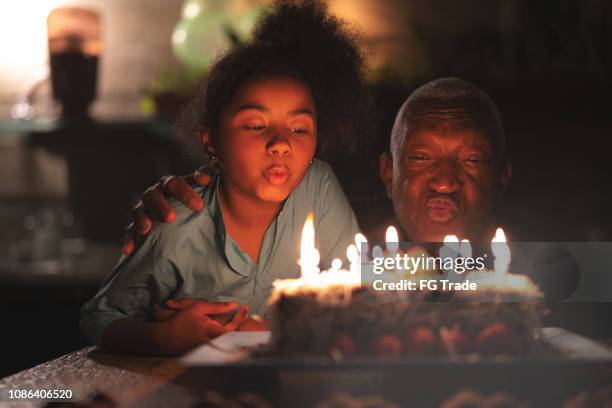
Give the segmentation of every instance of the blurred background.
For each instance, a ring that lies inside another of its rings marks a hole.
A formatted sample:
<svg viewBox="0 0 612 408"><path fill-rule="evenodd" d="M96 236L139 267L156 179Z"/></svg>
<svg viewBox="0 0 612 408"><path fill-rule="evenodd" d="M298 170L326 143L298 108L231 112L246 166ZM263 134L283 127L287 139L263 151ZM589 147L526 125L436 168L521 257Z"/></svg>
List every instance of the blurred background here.
<svg viewBox="0 0 612 408"><path fill-rule="evenodd" d="M0 4L0 295L3 314L1 377L86 345L78 330L79 307L90 297L117 261L130 209L145 188L166 174L186 174L199 166L201 154L176 136L173 125L178 111L218 53L247 38L257 15L268 2L247 0L24 0ZM443 76L455 76L471 81L489 93L500 109L509 138L509 149L514 167L514 178L501 210L502 223L514 241L612 241L612 121L610 97L612 89L612 3L605 0L464 0L329 0L330 11L358 28L378 111L369 144L357 158L338 152L329 158L363 223L374 224L384 221L386 208L368 208L367 199L384 192L378 178L378 155L388 149L389 132L398 108L411 91L428 80ZM609 278L597 284L609 291Z"/></svg>

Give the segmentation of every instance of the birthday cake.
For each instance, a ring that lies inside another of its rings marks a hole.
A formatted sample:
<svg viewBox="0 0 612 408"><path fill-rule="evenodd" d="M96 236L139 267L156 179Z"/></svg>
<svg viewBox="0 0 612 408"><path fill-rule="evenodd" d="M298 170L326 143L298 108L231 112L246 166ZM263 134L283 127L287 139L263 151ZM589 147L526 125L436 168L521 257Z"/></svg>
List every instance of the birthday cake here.
<svg viewBox="0 0 612 408"><path fill-rule="evenodd" d="M540 326L541 307L537 299L539 293L534 285L520 289L510 288L484 287L477 292L458 292L452 293L440 291L379 291L367 286L343 284L280 286L274 289L270 305L272 341L271 352L280 356L327 356L338 359L360 356L397 356L446 355L450 357L466 356L472 354L497 355L524 355L533 352L536 347L533 329Z"/></svg>
<svg viewBox="0 0 612 408"><path fill-rule="evenodd" d="M396 269L382 276L390 276L395 285L376 285L364 278L360 264L356 260L356 246L349 247L348 258L352 260L349 270L340 270L339 265L320 273L312 259L319 259L313 245L312 231L303 241L311 244L302 246L302 278L275 281L269 304L271 343L268 352L276 356L290 357L303 356L325 356L340 360L353 357L372 356L382 357L443 355L452 358L462 358L470 356L529 355L538 348L534 330L539 327L543 310L540 290L527 276L507 273L509 262L509 250L504 240L503 248L491 246L496 253L496 271L472 270L465 279L443 279L438 270L405 275L398 278ZM468 283L478 290L466 290L462 283ZM419 281L434 282L430 285L422 285Z"/></svg>

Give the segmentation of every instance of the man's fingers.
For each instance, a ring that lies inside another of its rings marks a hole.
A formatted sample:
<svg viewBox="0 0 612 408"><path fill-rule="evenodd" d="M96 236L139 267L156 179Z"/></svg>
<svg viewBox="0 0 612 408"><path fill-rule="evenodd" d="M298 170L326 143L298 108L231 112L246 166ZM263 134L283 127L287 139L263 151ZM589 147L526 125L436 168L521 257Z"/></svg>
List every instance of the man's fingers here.
<svg viewBox="0 0 612 408"><path fill-rule="evenodd" d="M139 234L143 235L147 235L150 231L152 226L152 221L149 217L144 208L142 202L132 209L132 219L137 229Z"/></svg>
<svg viewBox="0 0 612 408"><path fill-rule="evenodd" d="M231 321L224 326L226 330L230 331L234 331L239 330L247 317L248 310L248 306L245 305L244 304L234 316Z"/></svg>
<svg viewBox="0 0 612 408"><path fill-rule="evenodd" d="M195 171L192 177L194 182L199 185L202 186L207 186L209 185L212 178L212 172L209 168L205 167L201 167Z"/></svg>
<svg viewBox="0 0 612 408"><path fill-rule="evenodd" d="M172 177L163 183L164 192L173 196L176 198L193 211L199 211L203 209L204 203L201 197L187 182L183 177Z"/></svg>
<svg viewBox="0 0 612 408"><path fill-rule="evenodd" d="M156 305L155 305L153 309L153 316L156 321L159 321L166 320L174 316L177 312L177 311L167 309L163 309Z"/></svg>
<svg viewBox="0 0 612 408"><path fill-rule="evenodd" d="M142 197L142 200L144 205L152 216L157 220L168 223L173 222L176 218L176 212L159 190L155 186L146 190Z"/></svg>

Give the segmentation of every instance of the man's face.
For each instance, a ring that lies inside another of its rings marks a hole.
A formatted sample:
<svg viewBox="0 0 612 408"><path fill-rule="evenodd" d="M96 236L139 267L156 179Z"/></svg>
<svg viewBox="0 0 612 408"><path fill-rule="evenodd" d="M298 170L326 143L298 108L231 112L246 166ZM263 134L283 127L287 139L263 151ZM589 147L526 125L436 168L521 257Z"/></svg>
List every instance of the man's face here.
<svg viewBox="0 0 612 408"><path fill-rule="evenodd" d="M442 242L445 235L453 234L462 239L479 242L490 240L488 235L492 229L492 213L496 202L510 178L510 165L500 166L496 160L492 143L489 137L482 132L474 130L455 130L451 128L440 129L426 129L418 130L405 137L402 145L398 147L393 158L388 154L381 156L381 177L391 195L396 216L410 240L422 242Z"/></svg>

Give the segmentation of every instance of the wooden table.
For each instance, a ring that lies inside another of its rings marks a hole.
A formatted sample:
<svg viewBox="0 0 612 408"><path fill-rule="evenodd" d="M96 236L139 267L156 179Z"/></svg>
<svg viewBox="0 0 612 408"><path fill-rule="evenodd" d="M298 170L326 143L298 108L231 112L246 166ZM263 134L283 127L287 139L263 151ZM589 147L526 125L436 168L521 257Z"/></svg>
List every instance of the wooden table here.
<svg viewBox="0 0 612 408"><path fill-rule="evenodd" d="M184 372L176 359L171 358L151 357L105 353L94 347L88 347L0 380L0 389L4 388L1 404L7 401L6 394L8 390L24 389L29 390L43 389L50 390L57 389L72 390L74 401L84 402L91 401L94 395L101 394L107 396L119 406L185 406L193 402L187 390L179 386L171 384L173 380ZM43 406L45 402L28 402L16 406ZM155 394L155 401L149 400Z"/></svg>
<svg viewBox="0 0 612 408"><path fill-rule="evenodd" d="M235 373L225 378L223 370L206 371L201 369L195 376L179 363L178 359L106 353L94 347L87 347L82 349L0 380L0 408L5 404L8 390L69 389L73 394L73 401L81 402L87 407L173 407L192 406L204 400L208 401L209 395L211 400L245 398L257 399L260 391L265 395L277 395L277 390L268 386L278 380L271 371L260 370L254 375L252 371L236 380ZM312 383L319 382L330 373L302 372L289 372L283 374L284 379L299 385L295 392L312 393L312 389L298 389L308 382L308 375L317 377ZM9 407L37 407L44 406L45 402L28 401L20 404L10 404ZM338 380L330 378L328 386L334 387ZM356 372L348 372L351 381L355 380ZM438 371L429 376L436 379L442 373ZM602 339L607 345L612 346L612 339ZM291 376L299 375L299 380L291 381ZM406 378L398 371L396 378ZM271 407L260 401L261 405L252 406ZM364 377L369 383L372 378ZM106 401L106 403L94 403L97 401Z"/></svg>

